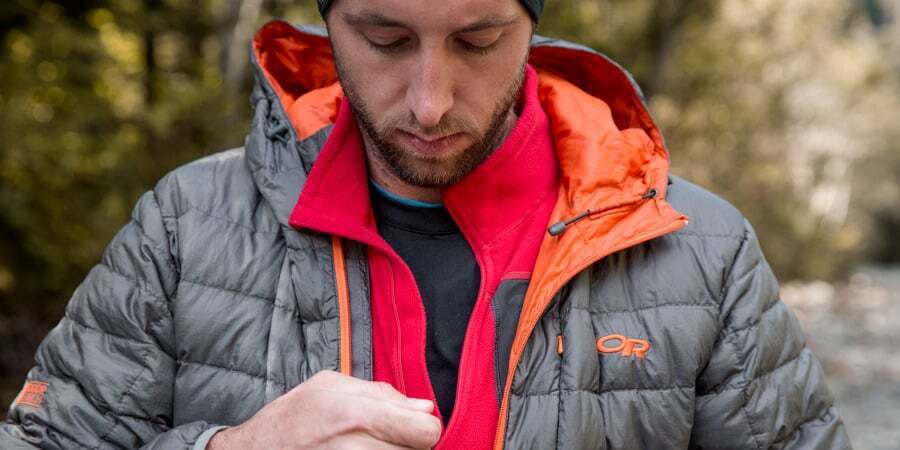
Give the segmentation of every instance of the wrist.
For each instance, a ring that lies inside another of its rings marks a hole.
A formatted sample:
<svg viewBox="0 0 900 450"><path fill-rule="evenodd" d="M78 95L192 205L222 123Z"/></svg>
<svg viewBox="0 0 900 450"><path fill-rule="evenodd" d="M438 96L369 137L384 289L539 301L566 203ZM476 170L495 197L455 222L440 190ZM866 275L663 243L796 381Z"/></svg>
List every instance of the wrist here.
<svg viewBox="0 0 900 450"><path fill-rule="evenodd" d="M208 450L220 450L243 449L249 448L241 444L240 439L241 434L237 427L224 427L215 431L213 435L210 437L205 449Z"/></svg>

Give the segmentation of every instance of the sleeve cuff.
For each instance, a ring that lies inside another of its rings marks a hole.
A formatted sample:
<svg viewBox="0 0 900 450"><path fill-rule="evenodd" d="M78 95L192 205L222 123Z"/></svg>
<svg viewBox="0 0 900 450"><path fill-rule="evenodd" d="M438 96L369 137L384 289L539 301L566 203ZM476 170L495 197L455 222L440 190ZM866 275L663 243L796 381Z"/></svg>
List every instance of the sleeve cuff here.
<svg viewBox="0 0 900 450"><path fill-rule="evenodd" d="M216 426L206 430L199 435L192 448L192 450L205 450L209 442L216 433L224 429L229 428L228 426Z"/></svg>

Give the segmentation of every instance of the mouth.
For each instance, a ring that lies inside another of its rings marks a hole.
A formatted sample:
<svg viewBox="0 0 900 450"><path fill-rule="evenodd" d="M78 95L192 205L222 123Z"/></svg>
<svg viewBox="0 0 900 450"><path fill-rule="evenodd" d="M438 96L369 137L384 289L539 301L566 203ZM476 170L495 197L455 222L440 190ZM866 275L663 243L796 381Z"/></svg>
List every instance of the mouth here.
<svg viewBox="0 0 900 450"><path fill-rule="evenodd" d="M399 129L398 134L401 141L408 146L414 148L418 153L430 156L438 156L443 154L452 153L454 149L460 146L465 137L465 133L454 133L441 136L424 136Z"/></svg>

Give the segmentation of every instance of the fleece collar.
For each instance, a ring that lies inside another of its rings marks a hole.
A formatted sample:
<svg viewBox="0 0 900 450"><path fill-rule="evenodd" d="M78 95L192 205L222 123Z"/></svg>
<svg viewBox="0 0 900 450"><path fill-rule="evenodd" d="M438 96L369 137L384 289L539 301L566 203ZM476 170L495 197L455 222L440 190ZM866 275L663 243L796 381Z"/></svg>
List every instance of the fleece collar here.
<svg viewBox="0 0 900 450"><path fill-rule="evenodd" d="M587 211L598 211L628 201L655 188L659 199L665 198L669 160L663 137L650 117L639 90L628 73L610 59L589 49L567 42L535 37L528 63L539 73L540 102L550 117L554 143L562 175L560 198L563 208L553 218L564 221ZM274 21L265 25L254 38L252 59L258 76L257 117L253 120L260 123L248 139L247 152L250 167L263 194L275 205L279 220L286 222L293 205L285 202L286 197L296 199L322 143L322 132L337 120L342 98L329 42L322 28L294 27L284 21ZM270 144L271 138L260 136L262 129L273 123L286 130L286 141L298 142L301 151Z"/></svg>
<svg viewBox="0 0 900 450"><path fill-rule="evenodd" d="M552 293L582 268L605 255L677 229L687 223L687 217L673 209L665 200L668 183L669 157L661 134L652 120L640 92L630 75L610 59L583 46L537 36L533 41L528 63L537 71L538 100L549 118L553 146L559 170L558 198L549 225L569 223L562 235L545 236L535 268L545 280L532 282L528 292L543 298ZM340 107L343 101L328 39L322 28L294 27L282 21L272 21L261 29L253 41L253 59L262 99L255 100L258 108L247 147L247 159L261 193L273 206L281 222L297 216L296 198L311 174L309 168L325 173L339 156L321 158L316 153L330 124L350 121L350 110ZM350 231L357 235L372 224L371 213L351 201L365 201L365 196L348 195L345 204L355 217L345 223L344 230L322 230L347 236ZM304 189L300 202L310 214L334 217L334 207ZM337 179L365 179L363 158L330 174ZM282 146L259 132L270 124L288 134L284 141L297 142L297 148ZM348 133L340 139L358 139L358 133ZM545 299L536 303L534 314L539 313ZM338 139L328 139L328 145L339 145ZM308 204L302 196L316 197ZM478 234L490 234L488 229Z"/></svg>
<svg viewBox="0 0 900 450"><path fill-rule="evenodd" d="M651 118L639 90L628 73L608 58L585 47L558 40L535 37L528 62L538 72L538 100L549 118L554 150L560 172L558 198L549 224L569 223L562 235L544 237L536 267L546 280L533 282L528 291L545 298L581 268L606 255L686 225L687 217L673 209L665 200L668 183L669 157L661 134ZM282 21L272 21L261 29L253 41L253 62L258 74L257 112L254 121L255 131L248 137L247 160L260 190L273 206L280 221L287 222L297 211L294 202L307 179L312 159L322 172L335 162L308 149L320 147L323 131L340 120L339 113L349 123L349 110L340 106L343 100L327 36L321 28L296 28ZM284 141L297 142L297 148L279 145L259 132L271 123L274 130L287 130ZM370 226L372 218L358 205L352 205L356 220L348 228ZM338 177L361 174L365 169L362 159L342 170L360 173L334 173ZM323 215L333 213L332 205L318 203L323 208L309 213ZM535 313L539 313L545 299L535 303ZM344 139L359 139L349 132Z"/></svg>
<svg viewBox="0 0 900 450"><path fill-rule="evenodd" d="M542 147L549 147L549 125L539 102L537 73L529 66L526 70L521 99L521 111L517 121L505 140L488 158L460 182L442 191L443 202L475 249L488 247L500 236L534 209L542 199L555 192L558 175L556 162L551 151L538 151ZM381 246L369 201L368 178L362 139L351 108L345 98L340 105L334 126L310 173L300 196L289 218L290 225L299 228L307 228Z"/></svg>

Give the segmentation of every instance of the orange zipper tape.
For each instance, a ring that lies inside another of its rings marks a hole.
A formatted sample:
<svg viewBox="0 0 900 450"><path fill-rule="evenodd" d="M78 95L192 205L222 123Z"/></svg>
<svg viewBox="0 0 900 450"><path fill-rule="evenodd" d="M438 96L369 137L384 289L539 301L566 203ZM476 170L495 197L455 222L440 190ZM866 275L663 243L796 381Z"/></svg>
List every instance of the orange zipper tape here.
<svg viewBox="0 0 900 450"><path fill-rule="evenodd" d="M332 236L332 245L337 297L339 309L340 339L340 351L339 368L341 374L352 376L352 360L350 310L350 306L349 291L347 279L345 259L341 238L337 236Z"/></svg>

